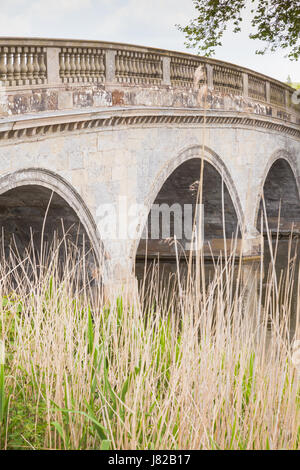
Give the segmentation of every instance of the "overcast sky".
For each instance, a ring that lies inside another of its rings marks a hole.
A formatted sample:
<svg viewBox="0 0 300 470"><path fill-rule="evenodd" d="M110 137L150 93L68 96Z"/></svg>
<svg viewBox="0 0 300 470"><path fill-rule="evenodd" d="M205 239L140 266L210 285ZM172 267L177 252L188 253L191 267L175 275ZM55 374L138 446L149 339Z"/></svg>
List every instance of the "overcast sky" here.
<svg viewBox="0 0 300 470"><path fill-rule="evenodd" d="M122 42L182 51L186 51L183 34L177 30L175 23L185 25L191 19L196 16L192 0L0 0L0 36L16 36L87 39ZM279 52L262 56L255 55L255 50L260 44L248 38L249 22L246 17L246 21L243 33L237 35L228 31L223 41L223 46L217 49L215 57L224 60L250 68L283 81L290 75L293 81L300 82L300 65L285 58L283 53Z"/></svg>

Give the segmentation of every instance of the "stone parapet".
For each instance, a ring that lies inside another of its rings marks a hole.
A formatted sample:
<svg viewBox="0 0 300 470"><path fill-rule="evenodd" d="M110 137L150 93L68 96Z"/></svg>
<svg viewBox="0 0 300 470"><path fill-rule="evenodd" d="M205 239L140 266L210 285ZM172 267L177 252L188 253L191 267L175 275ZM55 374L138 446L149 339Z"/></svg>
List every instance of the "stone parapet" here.
<svg viewBox="0 0 300 470"><path fill-rule="evenodd" d="M48 39L12 38L0 38L0 117L22 114L97 107L130 106L150 106L194 108L206 108L214 110L232 110L241 112L266 115L296 124L300 124L300 115L299 106L292 97L295 90L287 85L262 74L225 62L184 53L131 45L104 42Z"/></svg>

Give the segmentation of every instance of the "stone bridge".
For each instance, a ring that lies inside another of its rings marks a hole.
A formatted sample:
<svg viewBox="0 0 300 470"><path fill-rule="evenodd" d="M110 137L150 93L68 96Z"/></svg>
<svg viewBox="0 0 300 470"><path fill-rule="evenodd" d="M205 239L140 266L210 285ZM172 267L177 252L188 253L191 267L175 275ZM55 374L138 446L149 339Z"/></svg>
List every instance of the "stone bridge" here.
<svg viewBox="0 0 300 470"><path fill-rule="evenodd" d="M189 203L195 198L191 187L199 178L202 161L203 168L204 236L216 253L221 249L224 232L222 225L224 211L226 237L230 238L239 229L241 256L258 255L261 226L259 214L263 192L270 229L276 227L279 206L281 208L280 231L289 232L293 223L300 228L299 186L300 182L300 111L292 88L267 76L228 63L182 53L123 44L83 41L1 38L0 45L0 220L5 246L13 233L20 250L29 240L30 227L36 235L40 234L46 209L52 194L51 204L47 216L46 231L61 230L61 219L72 238L77 236L76 222L81 224L80 235L86 233L97 254L105 256L105 282L122 280L129 272L133 272L136 256L144 253L145 247L139 240L146 222L148 213L153 203ZM136 236L103 236L107 223L113 223L113 216L103 217L103 207L121 207L125 214L127 208L139 204L146 206L131 221L131 230ZM169 256L171 249L159 238L148 251Z"/></svg>

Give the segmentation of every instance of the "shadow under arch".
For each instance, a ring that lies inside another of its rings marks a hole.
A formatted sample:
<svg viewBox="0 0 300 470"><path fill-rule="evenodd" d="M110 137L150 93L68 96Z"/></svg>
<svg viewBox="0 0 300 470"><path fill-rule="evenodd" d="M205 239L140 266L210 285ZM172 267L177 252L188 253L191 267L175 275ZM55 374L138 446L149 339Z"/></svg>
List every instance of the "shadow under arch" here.
<svg viewBox="0 0 300 470"><path fill-rule="evenodd" d="M279 208L279 204L281 199L281 217L294 222L300 221L300 175L293 157L288 151L282 149L273 153L266 166L261 180L259 193L256 201L254 221L256 227L260 232L260 214L263 209L262 204L262 197L264 194L266 207L267 215L278 220Z"/></svg>
<svg viewBox="0 0 300 470"><path fill-rule="evenodd" d="M147 210L147 215L143 213L143 217L138 227L138 236L131 251L131 258L134 262L142 233L147 220L148 214L156 198L166 182L173 172L183 164L194 159L203 160L212 166L220 176L223 181L224 182L229 194L237 217L238 226L241 231L244 218L239 196L231 176L225 164L222 160L213 150L206 146L195 145L183 150L174 158L168 161L156 174L154 182L149 191L144 203Z"/></svg>
<svg viewBox="0 0 300 470"><path fill-rule="evenodd" d="M84 229L89 239L95 253L99 261L107 257L93 217L81 196L78 193L68 182L59 175L47 169L39 168L26 168L14 171L14 172L5 174L0 177L0 197L9 191L26 186L37 186L45 188L55 193L64 200L67 205L73 210Z"/></svg>

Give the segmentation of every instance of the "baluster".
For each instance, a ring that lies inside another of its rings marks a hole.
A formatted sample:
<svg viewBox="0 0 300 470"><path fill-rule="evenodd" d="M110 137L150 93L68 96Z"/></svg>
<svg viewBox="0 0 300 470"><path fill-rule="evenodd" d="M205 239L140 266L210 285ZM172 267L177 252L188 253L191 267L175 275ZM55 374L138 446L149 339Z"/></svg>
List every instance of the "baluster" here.
<svg viewBox="0 0 300 470"><path fill-rule="evenodd" d="M172 75L175 86L176 84L176 69L175 58L174 61L172 64Z"/></svg>
<svg viewBox="0 0 300 470"><path fill-rule="evenodd" d="M131 79L132 83L138 83L136 77L137 79L136 66L136 54L135 52L131 52L130 55L130 64L131 72L130 74L132 78Z"/></svg>
<svg viewBox="0 0 300 470"><path fill-rule="evenodd" d="M81 52L80 58L81 70L82 81L85 82L86 80L86 62L85 57L86 53L86 49L82 49Z"/></svg>
<svg viewBox="0 0 300 470"><path fill-rule="evenodd" d="M145 71L145 54L143 53L140 54L139 67L139 73L141 81L144 81L145 79L146 74Z"/></svg>
<svg viewBox="0 0 300 470"><path fill-rule="evenodd" d="M234 73L232 74L233 76L233 86L234 90L237 90L238 92L239 88L239 79L238 74Z"/></svg>
<svg viewBox="0 0 300 470"><path fill-rule="evenodd" d="M180 61L180 86L184 86L185 84L185 67L183 61Z"/></svg>
<svg viewBox="0 0 300 470"><path fill-rule="evenodd" d="M148 54L145 54L145 73L146 77L150 78L151 76L151 66L149 61L150 59Z"/></svg>
<svg viewBox="0 0 300 470"><path fill-rule="evenodd" d="M162 59L161 57L158 57L158 67L159 79L161 83L163 79L163 75L162 64L163 64Z"/></svg>
<svg viewBox="0 0 300 470"><path fill-rule="evenodd" d="M15 49L14 47L10 47L7 59L7 76L10 86L15 85L14 78L14 57Z"/></svg>
<svg viewBox="0 0 300 470"><path fill-rule="evenodd" d="M32 47L29 48L27 66L28 72L28 76L30 84L33 84L34 82L34 78L33 74L34 70L33 63L33 56L34 48Z"/></svg>
<svg viewBox="0 0 300 470"><path fill-rule="evenodd" d="M2 47L0 50L0 81L4 83L5 85L7 78L7 58L8 48L6 47Z"/></svg>
<svg viewBox="0 0 300 470"><path fill-rule="evenodd" d="M152 75L153 79L152 82L155 83L156 77L155 59L155 56L153 55L151 55L151 61Z"/></svg>
<svg viewBox="0 0 300 470"><path fill-rule="evenodd" d="M71 80L71 74L70 55L71 49L66 49L65 56L65 77L67 82L70 82Z"/></svg>
<svg viewBox="0 0 300 470"><path fill-rule="evenodd" d="M172 65L173 73L172 71L174 83L176 86L177 71L176 60L175 58Z"/></svg>
<svg viewBox="0 0 300 470"><path fill-rule="evenodd" d="M190 61L185 61L184 64L184 76L185 86L188 86L189 84L189 75L190 65Z"/></svg>
<svg viewBox="0 0 300 470"><path fill-rule="evenodd" d="M238 89L239 93L241 93L242 87L242 78L240 74L238 72L237 77L238 85Z"/></svg>
<svg viewBox="0 0 300 470"><path fill-rule="evenodd" d="M182 60L181 63L182 79L182 86L185 86L186 84L186 62Z"/></svg>
<svg viewBox="0 0 300 470"><path fill-rule="evenodd" d="M219 72L220 80L220 85L221 89L226 92L230 85L229 84L229 78L227 70L225 69L220 68Z"/></svg>
<svg viewBox="0 0 300 470"><path fill-rule="evenodd" d="M95 52L95 58L94 62L95 66L95 81L100 82L102 81L102 77L100 61L100 57L101 51L96 49Z"/></svg>
<svg viewBox="0 0 300 470"><path fill-rule="evenodd" d="M133 83L138 83L137 70L137 61L136 56L137 56L136 52L131 52L131 74L133 77Z"/></svg>
<svg viewBox="0 0 300 470"><path fill-rule="evenodd" d="M223 78L225 75L225 81L224 79L225 85L225 92L229 91L230 92L231 92L234 86L233 78L233 74L230 73L230 70L227 69L225 72L223 69Z"/></svg>
<svg viewBox="0 0 300 470"><path fill-rule="evenodd" d="M33 54L33 71L34 81L37 85L39 82L39 73L40 71L38 61L38 55L36 47Z"/></svg>
<svg viewBox="0 0 300 470"><path fill-rule="evenodd" d="M136 84L138 84L142 81L140 81L139 70L139 54L138 52L134 52L133 55L133 71L135 79L134 79Z"/></svg>
<svg viewBox="0 0 300 470"><path fill-rule="evenodd" d="M180 60L178 58L177 60L177 81L178 81L177 85L180 86L181 86L182 78L182 65Z"/></svg>
<svg viewBox="0 0 300 470"><path fill-rule="evenodd" d="M153 77L152 56L150 53L148 56L148 61L147 63L148 67L149 83L152 83L153 81Z"/></svg>
<svg viewBox="0 0 300 470"><path fill-rule="evenodd" d="M46 73L47 71L45 59L45 49L43 48L38 48L39 50L38 56L39 70L39 77L40 81L42 84L46 83Z"/></svg>
<svg viewBox="0 0 300 470"><path fill-rule="evenodd" d="M151 56L149 53L147 56L146 68L147 66L147 72L148 82L151 83L152 81L152 69Z"/></svg>
<svg viewBox="0 0 300 470"><path fill-rule="evenodd" d="M179 85L180 81L180 66L179 61L176 57L175 66L175 73L176 85Z"/></svg>
<svg viewBox="0 0 300 470"><path fill-rule="evenodd" d="M145 77L145 55L144 53L140 53L139 55L138 68L139 73L140 83L146 82L147 81Z"/></svg>
<svg viewBox="0 0 300 470"><path fill-rule="evenodd" d="M91 70L90 59L90 55L91 49L87 49L86 52L86 73L87 81L90 82L91 80Z"/></svg>
<svg viewBox="0 0 300 470"><path fill-rule="evenodd" d="M182 86L186 86L186 72L187 62L184 60L180 61L182 62Z"/></svg>
<svg viewBox="0 0 300 470"><path fill-rule="evenodd" d="M118 82L119 81L120 71L120 55L118 50L115 57L115 71Z"/></svg>
<svg viewBox="0 0 300 470"><path fill-rule="evenodd" d="M221 75L221 71L219 67L217 69L217 83L220 90L222 84Z"/></svg>
<svg viewBox="0 0 300 470"><path fill-rule="evenodd" d="M176 84L176 79L177 69L176 64L176 60L174 57L172 64L172 75L174 83L175 86Z"/></svg>
<svg viewBox="0 0 300 470"><path fill-rule="evenodd" d="M100 51L99 56L100 69L101 73L102 77L101 75L101 80L104 81L105 79L105 74L106 72L105 67L104 52L102 51Z"/></svg>
<svg viewBox="0 0 300 470"><path fill-rule="evenodd" d="M132 82L134 83L135 76L134 69L134 53L132 52L128 52L128 56L129 74L129 83Z"/></svg>
<svg viewBox="0 0 300 470"><path fill-rule="evenodd" d="M129 79L130 73L130 66L129 53L124 52L124 68L125 82L127 83L131 80Z"/></svg>
<svg viewBox="0 0 300 470"><path fill-rule="evenodd" d="M156 56L155 68L156 70L156 81L159 85L160 81L160 69L161 61L159 56Z"/></svg>
<svg viewBox="0 0 300 470"><path fill-rule="evenodd" d="M65 55L64 50L61 50L60 54L59 55L59 73L62 80L62 82L64 82L65 76Z"/></svg>
<svg viewBox="0 0 300 470"><path fill-rule="evenodd" d="M121 52L120 50L119 62L120 68L119 67L120 73L120 81L122 84L125 80L125 61L122 50Z"/></svg>
<svg viewBox="0 0 300 470"><path fill-rule="evenodd" d="M146 81L147 80L146 67L146 58L145 53L141 53L140 64L140 73L141 79Z"/></svg>
<svg viewBox="0 0 300 470"><path fill-rule="evenodd" d="M142 77L140 75L140 53L137 52L135 55L135 69L136 79L137 83L142 83L143 81Z"/></svg>
<svg viewBox="0 0 300 470"><path fill-rule="evenodd" d="M159 84L159 64L157 58L157 56L154 56L154 63L155 79L155 83Z"/></svg>
<svg viewBox="0 0 300 470"><path fill-rule="evenodd" d="M160 75L160 58L159 56L155 56L155 70L157 81L159 81Z"/></svg>
<svg viewBox="0 0 300 470"><path fill-rule="evenodd" d="M71 80L73 83L77 81L76 72L76 64L75 62L76 48L72 48L71 50L70 57L70 74Z"/></svg>
<svg viewBox="0 0 300 470"><path fill-rule="evenodd" d="M91 50L90 59L90 73L92 78L92 82L93 82L97 81L96 77L96 73L95 56L95 49L93 49Z"/></svg>
<svg viewBox="0 0 300 470"><path fill-rule="evenodd" d="M134 52L128 52L129 60L129 82L134 83L135 83L135 75Z"/></svg>
<svg viewBox="0 0 300 470"><path fill-rule="evenodd" d="M180 87L184 86L184 63L182 59L179 59L180 69Z"/></svg>
<svg viewBox="0 0 300 470"><path fill-rule="evenodd" d="M75 67L76 81L81 82L81 65L80 54L80 50L78 49L76 49L75 63Z"/></svg>
<svg viewBox="0 0 300 470"><path fill-rule="evenodd" d="M234 91L236 84L235 78L235 74L233 72L232 74L230 70L228 70L227 75L228 75L229 89L230 93L232 91Z"/></svg>
<svg viewBox="0 0 300 470"><path fill-rule="evenodd" d="M123 50L121 55L123 71L122 76L122 81L123 83L127 82L127 74L128 74L127 59L126 54Z"/></svg>
<svg viewBox="0 0 300 470"><path fill-rule="evenodd" d="M122 82L122 76L121 78L122 72L122 62L121 55L120 51L117 51L116 57L115 62L116 60L116 73L117 81Z"/></svg>
<svg viewBox="0 0 300 470"><path fill-rule="evenodd" d="M192 61L188 60L186 64L186 86L188 86L189 87L191 82L191 78L193 67Z"/></svg>
<svg viewBox="0 0 300 470"><path fill-rule="evenodd" d="M21 74L20 61L20 57L21 47L17 47L16 50L16 52L14 58L14 79L16 83L16 85L20 85L22 84L21 79Z"/></svg>
<svg viewBox="0 0 300 470"><path fill-rule="evenodd" d="M230 70L228 70L226 74L228 82L229 87L229 91L233 91L235 87L235 77L233 73L232 74Z"/></svg>
<svg viewBox="0 0 300 470"><path fill-rule="evenodd" d="M27 78L27 70L28 72L27 63L27 59L28 49L27 47L23 47L22 49L20 61L20 67L22 84L25 85L29 83L28 79Z"/></svg>

